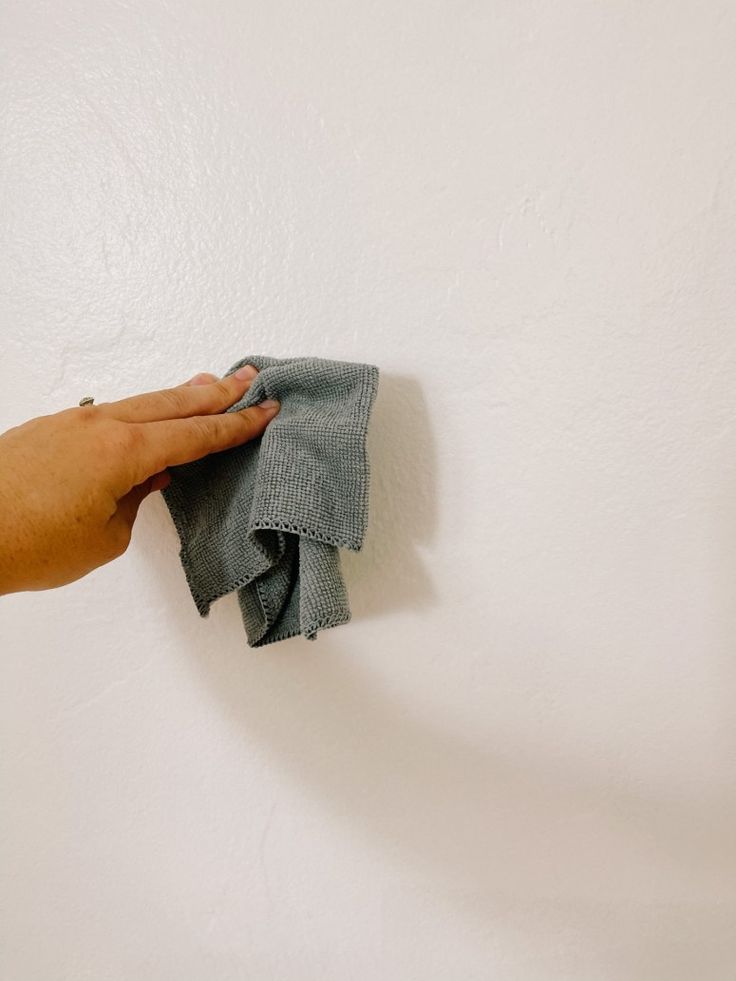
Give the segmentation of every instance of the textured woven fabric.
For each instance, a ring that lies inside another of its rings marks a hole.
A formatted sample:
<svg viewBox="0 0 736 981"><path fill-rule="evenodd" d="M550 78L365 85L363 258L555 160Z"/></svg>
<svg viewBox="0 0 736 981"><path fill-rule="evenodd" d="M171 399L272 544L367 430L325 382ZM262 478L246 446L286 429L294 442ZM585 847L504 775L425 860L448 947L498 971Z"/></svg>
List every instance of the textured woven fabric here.
<svg viewBox="0 0 736 981"><path fill-rule="evenodd" d="M260 370L245 396L227 411L236 411L269 398L278 399L282 406L261 437L248 443L189 464L170 468L171 484L162 492L181 540L180 557L195 604L203 617L217 598L236 590L249 646L258 647L300 634L314 641L319 630L345 623L352 617L339 560L339 547L360 551L368 521L369 465L366 446L367 426L379 383L377 366L307 357L283 359L250 355L230 367L228 375L249 362Z"/></svg>

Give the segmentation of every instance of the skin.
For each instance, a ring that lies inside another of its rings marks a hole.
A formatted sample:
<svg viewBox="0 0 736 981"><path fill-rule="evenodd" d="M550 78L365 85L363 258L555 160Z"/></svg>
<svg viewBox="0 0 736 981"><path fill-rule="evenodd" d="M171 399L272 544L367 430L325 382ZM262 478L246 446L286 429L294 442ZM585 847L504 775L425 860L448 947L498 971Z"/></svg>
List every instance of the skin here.
<svg viewBox="0 0 736 981"><path fill-rule="evenodd" d="M211 374L200 374L180 386L107 403L69 409L32 419L0 435L0 594L64 586L126 552L140 504L150 493L163 489L171 481L167 469L244 443L261 435L281 406L256 405L238 412L224 413L248 391L257 370L249 365L222 380Z"/></svg>

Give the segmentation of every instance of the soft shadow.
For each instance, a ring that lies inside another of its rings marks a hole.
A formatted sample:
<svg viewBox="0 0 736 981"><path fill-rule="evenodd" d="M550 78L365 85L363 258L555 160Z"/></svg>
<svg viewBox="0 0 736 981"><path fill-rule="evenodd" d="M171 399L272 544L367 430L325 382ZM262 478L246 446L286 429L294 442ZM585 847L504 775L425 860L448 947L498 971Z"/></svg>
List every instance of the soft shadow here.
<svg viewBox="0 0 736 981"><path fill-rule="evenodd" d="M413 378L382 373L369 427L367 444L371 474L368 530L360 553L341 550L341 562L347 585L354 620L382 614L395 609L422 608L432 604L438 595L417 551L417 545L428 545L432 540L436 525L436 451L424 394L418 382Z"/></svg>
<svg viewBox="0 0 736 981"><path fill-rule="evenodd" d="M170 624L203 684L242 732L244 754L255 740L267 749L274 765L285 770L335 816L447 906L462 911L468 923L519 919L520 929L554 960L564 956L558 938L574 924L584 960L628 979L670 980L698 969L698 950L711 949L714 970L727 954L736 955L736 938L728 928L736 915L736 849L733 842L736 805L731 781L711 794L642 785L587 759L566 759L540 742L519 743L504 733L469 736L441 728L384 689L355 649L348 659L340 629L322 632L314 643L298 638L255 651L248 649L234 597L216 602L208 621L196 616L177 563L173 533L169 551L153 548L146 558L171 612ZM406 383L396 381L376 418L374 536L390 561L403 568L407 544L431 536L434 517L431 493L419 493L417 513L398 548L392 541L416 485L390 427ZM376 580L376 552L367 572L370 591L390 593L395 584L385 572ZM146 519L152 527L168 520L162 501L150 505ZM404 602L421 599L423 590L405 590ZM726 744L730 743L732 715L724 715ZM415 466L424 465L420 448L410 451ZM418 447L429 447L420 427ZM421 407L418 389L408 401ZM397 483L403 506L392 496ZM357 568L350 589L362 580ZM416 433L416 419L405 430Z"/></svg>
<svg viewBox="0 0 736 981"><path fill-rule="evenodd" d="M168 536L171 552L157 547L145 555L170 614L169 625L222 707L236 719L246 742L257 740L270 748L277 765L288 768L327 805L382 847L413 859L422 870L432 870L449 890L480 896L498 892L526 897L549 894L605 901L605 883L614 886L612 893L666 900L673 877L682 877L691 898L710 894L736 900L735 799L732 784L725 782L717 796L679 794L626 783L604 769L588 769L579 760L569 764L540 744L510 744L507 736L492 744L440 729L379 686L354 652L348 659L339 633L348 627L321 632L313 643L299 637L254 651L248 648L234 596L216 602L208 619L199 619L179 568L171 575L176 556L173 534ZM167 520L162 501L148 508L148 521Z"/></svg>
<svg viewBox="0 0 736 981"><path fill-rule="evenodd" d="M682 930L689 924L686 948L715 939L736 949L736 940L724 934L722 920L736 912L736 854L733 831L736 810L729 787L711 797L652 791L579 761L568 764L540 745L472 739L441 729L390 696L361 664L358 655L346 657L337 638L324 635L314 645L300 639L253 653L219 645L196 659L197 671L241 729L246 749L255 739L267 748L277 766L285 769L331 812L443 902L482 922L517 909L539 923L540 939L562 915L580 925L581 934L608 966L621 965L627 978L666 978L679 945L662 925ZM617 921L624 932L611 947L610 924ZM639 976L634 966L645 952L646 970ZM549 934L550 950L558 949L559 933Z"/></svg>

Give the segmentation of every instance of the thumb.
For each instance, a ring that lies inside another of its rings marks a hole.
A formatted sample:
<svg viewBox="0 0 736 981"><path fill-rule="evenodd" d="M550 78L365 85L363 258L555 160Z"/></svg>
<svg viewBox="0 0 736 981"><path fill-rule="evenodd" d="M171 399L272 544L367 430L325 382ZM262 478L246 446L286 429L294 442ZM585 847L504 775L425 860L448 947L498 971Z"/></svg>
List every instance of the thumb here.
<svg viewBox="0 0 736 981"><path fill-rule="evenodd" d="M136 485L118 501L118 505L116 515L121 518L131 529L135 521L141 503L152 492L162 489L170 484L171 476L164 470L150 477L141 483Z"/></svg>

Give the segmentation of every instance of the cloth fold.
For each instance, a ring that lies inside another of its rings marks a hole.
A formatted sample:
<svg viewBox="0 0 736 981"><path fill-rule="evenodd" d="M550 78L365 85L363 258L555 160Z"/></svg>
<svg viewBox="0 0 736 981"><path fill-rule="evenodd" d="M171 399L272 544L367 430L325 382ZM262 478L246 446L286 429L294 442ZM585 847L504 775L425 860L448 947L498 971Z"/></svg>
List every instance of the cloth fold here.
<svg viewBox="0 0 736 981"><path fill-rule="evenodd" d="M180 538L180 557L194 602L201 616L207 616L213 601L236 590L249 646L258 647L301 634L313 641L320 630L346 623L352 617L340 563L339 548L360 551L367 527L370 473L366 443L368 424L378 387L379 369L374 365L307 357L281 359L253 354L234 363L227 375L248 362L260 370L244 397L226 411L237 411L271 397L280 401L281 408L259 439L188 464L170 468L171 484L162 492Z"/></svg>

